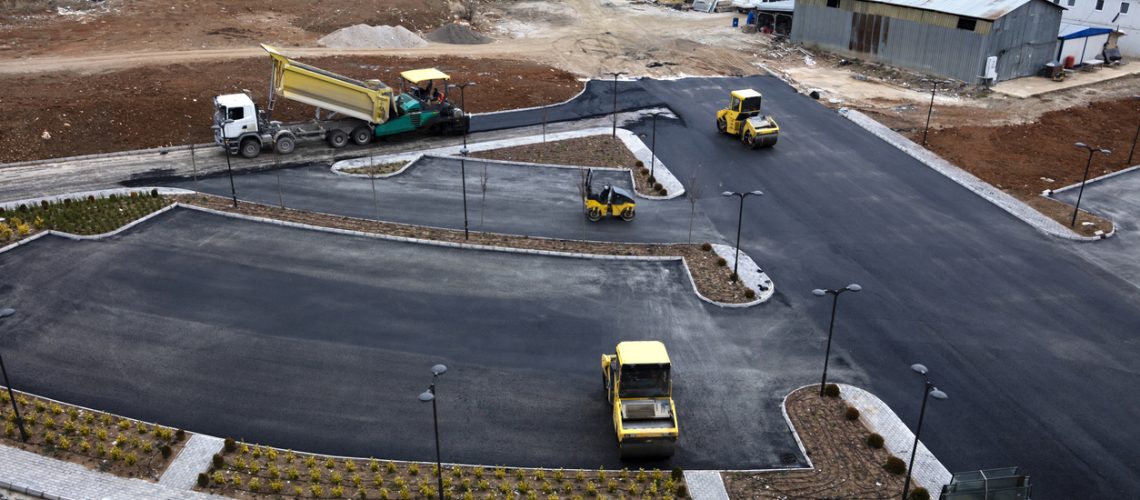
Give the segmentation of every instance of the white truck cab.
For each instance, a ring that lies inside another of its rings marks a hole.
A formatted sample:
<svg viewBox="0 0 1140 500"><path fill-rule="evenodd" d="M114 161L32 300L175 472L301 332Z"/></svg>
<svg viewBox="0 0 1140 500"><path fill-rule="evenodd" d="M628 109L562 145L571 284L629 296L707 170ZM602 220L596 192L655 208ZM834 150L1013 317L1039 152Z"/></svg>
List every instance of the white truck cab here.
<svg viewBox="0 0 1140 500"><path fill-rule="evenodd" d="M247 94L240 93L216 96L214 100L215 107L214 120L215 142L232 151L236 152L244 137L251 135L257 136L259 132L257 110L253 101ZM257 145L259 151L261 146L260 141Z"/></svg>

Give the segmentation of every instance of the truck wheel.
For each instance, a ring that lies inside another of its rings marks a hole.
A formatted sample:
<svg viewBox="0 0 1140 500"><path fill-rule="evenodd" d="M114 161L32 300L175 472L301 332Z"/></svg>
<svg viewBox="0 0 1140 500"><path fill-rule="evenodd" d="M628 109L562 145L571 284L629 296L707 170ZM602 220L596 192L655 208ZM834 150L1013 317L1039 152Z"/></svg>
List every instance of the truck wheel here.
<svg viewBox="0 0 1140 500"><path fill-rule="evenodd" d="M261 144L255 138L247 138L240 143L240 154L244 157L250 159L255 158L260 154L261 148Z"/></svg>
<svg viewBox="0 0 1140 500"><path fill-rule="evenodd" d="M635 212L633 208L627 208L622 211L620 216L622 220L628 222L633 220L635 216Z"/></svg>
<svg viewBox="0 0 1140 500"><path fill-rule="evenodd" d="M371 142L372 134L369 128L361 126L352 131L351 136L352 141L357 145L364 146Z"/></svg>
<svg viewBox="0 0 1140 500"><path fill-rule="evenodd" d="M275 150L277 154L284 155L291 154L295 148L295 141L293 137L289 135L283 135L278 137L275 143Z"/></svg>
<svg viewBox="0 0 1140 500"><path fill-rule="evenodd" d="M349 137L343 130L332 130L327 134L326 139L329 146L333 148L341 148L348 144Z"/></svg>

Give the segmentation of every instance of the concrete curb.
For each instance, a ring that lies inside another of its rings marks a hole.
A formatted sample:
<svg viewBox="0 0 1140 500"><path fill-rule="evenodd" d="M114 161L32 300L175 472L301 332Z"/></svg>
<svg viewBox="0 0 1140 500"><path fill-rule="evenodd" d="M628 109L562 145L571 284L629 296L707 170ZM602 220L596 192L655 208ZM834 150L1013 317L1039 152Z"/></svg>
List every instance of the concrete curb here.
<svg viewBox="0 0 1140 500"><path fill-rule="evenodd" d="M1086 186L1113 178L1117 176L1126 174L1134 171L1140 169L1140 165L1136 165L1087 180L1085 183ZM1079 188L1082 183L1075 183L1053 190L1047 190L1043 191L1042 196L1051 197L1055 194Z"/></svg>
<svg viewBox="0 0 1140 500"><path fill-rule="evenodd" d="M884 447L894 455L909 463L910 452L915 436L896 414L881 399L866 391L847 384L837 384L840 388L840 394L847 403L859 410L861 422L870 430L884 436ZM916 485L924 487L935 498L942 486L949 483L952 475L930 451L923 443L919 442L911 477Z"/></svg>
<svg viewBox="0 0 1140 500"><path fill-rule="evenodd" d="M1045 234L1056 237L1076 241L1098 241L1104 237L1087 237L1078 235L1008 194L981 180L867 116L855 110L844 108L839 113L859 126L946 177L955 182Z"/></svg>
<svg viewBox="0 0 1140 500"><path fill-rule="evenodd" d="M757 293L756 300L749 302L744 306L762 303L768 300L774 295L775 289L774 283L766 273L745 253L741 251L740 266L735 266L736 248L731 246L720 244L713 244L713 249L718 256L726 259L728 267L737 267L739 278L744 285Z"/></svg>
<svg viewBox="0 0 1140 500"><path fill-rule="evenodd" d="M0 203L0 209L8 210L17 208L21 204L27 204L29 205L38 204L42 201L57 202L66 199L78 199L87 198L88 196L105 197L112 195L117 195L128 196L132 193L138 193L141 195L149 195L151 191L157 189L160 195L170 195L195 194L195 191L178 188L158 187L135 187L133 188L116 188L70 193L58 195L24 199Z"/></svg>

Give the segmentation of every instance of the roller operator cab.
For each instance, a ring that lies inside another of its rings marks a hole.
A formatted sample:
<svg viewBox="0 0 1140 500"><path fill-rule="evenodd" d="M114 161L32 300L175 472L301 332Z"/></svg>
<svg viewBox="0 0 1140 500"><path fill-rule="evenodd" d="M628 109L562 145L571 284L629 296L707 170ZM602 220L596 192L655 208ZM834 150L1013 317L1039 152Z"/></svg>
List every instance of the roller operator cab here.
<svg viewBox="0 0 1140 500"><path fill-rule="evenodd" d="M671 363L664 344L657 341L628 341L618 343L615 354L603 355L601 360L604 391L607 399L611 403L613 423L622 459L639 458L663 458L672 456L679 434L674 402L671 396Z"/></svg>
<svg viewBox="0 0 1140 500"><path fill-rule="evenodd" d="M762 95L757 91L749 89L731 91L729 106L719 110L716 117L717 127L720 132L739 137L742 143L751 149L762 147L770 147L776 144L779 134L779 126L773 118L761 114Z"/></svg>
<svg viewBox="0 0 1140 500"><path fill-rule="evenodd" d="M592 170L588 170L584 179L582 189L584 208L586 216L591 222L596 222L605 217L619 217L625 221L632 221L636 213L636 203L631 193L621 188L605 185L598 191L594 190L592 184Z"/></svg>

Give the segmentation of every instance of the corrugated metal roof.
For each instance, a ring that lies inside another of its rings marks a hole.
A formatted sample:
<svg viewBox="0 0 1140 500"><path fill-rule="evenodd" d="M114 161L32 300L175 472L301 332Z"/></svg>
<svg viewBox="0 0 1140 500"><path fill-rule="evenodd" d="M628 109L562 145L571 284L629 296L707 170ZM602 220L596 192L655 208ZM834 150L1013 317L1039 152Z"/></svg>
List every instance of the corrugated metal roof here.
<svg viewBox="0 0 1140 500"><path fill-rule="evenodd" d="M872 2L926 10L979 19L995 20L1031 1L1043 1L1058 8L1064 8L1045 0L865 0Z"/></svg>
<svg viewBox="0 0 1140 500"><path fill-rule="evenodd" d="M770 12L794 12L795 6L795 0L777 0L775 1L760 3L755 6L755 9L759 11Z"/></svg>

